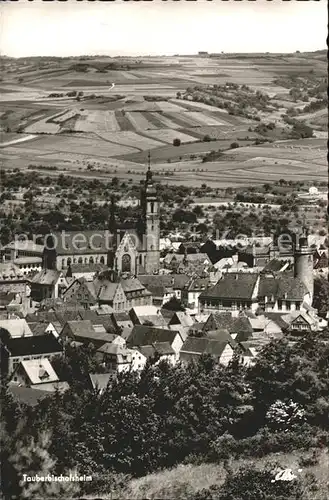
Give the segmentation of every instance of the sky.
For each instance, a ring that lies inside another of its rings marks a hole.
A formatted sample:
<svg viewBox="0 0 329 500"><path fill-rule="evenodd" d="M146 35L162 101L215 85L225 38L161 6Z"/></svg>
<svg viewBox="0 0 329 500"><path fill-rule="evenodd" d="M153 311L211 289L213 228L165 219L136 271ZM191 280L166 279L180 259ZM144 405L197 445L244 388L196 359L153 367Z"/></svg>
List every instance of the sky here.
<svg viewBox="0 0 329 500"><path fill-rule="evenodd" d="M21 0L17 2L0 2L0 54L14 57L35 56L121 55L125 56L194 54L199 51L218 52L286 52L322 50L326 48L327 24L327 0L292 1L274 0L239 1L204 0L190 1L158 0L139 2L117 0L113 2L67 0L51 2Z"/></svg>

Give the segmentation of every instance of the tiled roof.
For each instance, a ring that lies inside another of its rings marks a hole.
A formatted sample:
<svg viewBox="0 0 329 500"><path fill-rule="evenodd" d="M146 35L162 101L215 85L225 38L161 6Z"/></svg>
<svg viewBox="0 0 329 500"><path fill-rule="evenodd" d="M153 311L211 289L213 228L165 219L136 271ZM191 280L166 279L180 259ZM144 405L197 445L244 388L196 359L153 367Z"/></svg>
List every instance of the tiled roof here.
<svg viewBox="0 0 329 500"><path fill-rule="evenodd" d="M4 307L10 304L11 301L15 299L16 295L16 293L12 292L6 293L2 293L1 291L0 296L0 307Z"/></svg>
<svg viewBox="0 0 329 500"><path fill-rule="evenodd" d="M37 244L32 240L15 240L4 246L4 248L9 249L17 249L15 250L34 252L41 255L43 254L44 246L42 245Z"/></svg>
<svg viewBox="0 0 329 500"><path fill-rule="evenodd" d="M60 271L54 270L42 270L34 276L31 280L32 283L43 285L52 285L56 283L60 276Z"/></svg>
<svg viewBox="0 0 329 500"><path fill-rule="evenodd" d="M9 393L13 396L15 400L21 403L25 404L29 406L33 406L37 405L39 401L45 397L49 397L49 392L44 390L38 390L34 388L26 387L21 387L13 385L9 385L8 389Z"/></svg>
<svg viewBox="0 0 329 500"><path fill-rule="evenodd" d="M139 275L138 277L141 283L147 288L150 286L163 286L167 288L179 289L182 290L187 282L190 278L184 274L164 274L162 275Z"/></svg>
<svg viewBox="0 0 329 500"><path fill-rule="evenodd" d="M58 255L76 255L106 253L112 246L113 235L108 230L90 230L88 231L72 231L68 232L66 230L64 235L60 232L53 232L56 250Z"/></svg>
<svg viewBox="0 0 329 500"><path fill-rule="evenodd" d="M133 328L131 333L127 340L127 344L134 346L140 346L151 345L156 342L168 342L172 343L177 336L177 332L173 330L168 329L156 328L151 326L141 325L135 325Z"/></svg>
<svg viewBox="0 0 329 500"><path fill-rule="evenodd" d="M34 256L36 257L31 257L25 256L27 257L21 257L14 259L14 264L18 265L27 264L32 264L37 263L41 265L42 261L42 257Z"/></svg>
<svg viewBox="0 0 329 500"><path fill-rule="evenodd" d="M12 357L24 356L25 355L38 355L54 353L61 353L63 349L61 345L57 340L52 334L45 334L45 335L26 337L22 337L18 338L10 339L4 342Z"/></svg>
<svg viewBox="0 0 329 500"><path fill-rule="evenodd" d="M219 341L211 339L206 338L188 337L184 343L181 349L180 353L203 354L209 354L217 356L221 356L228 342L226 341Z"/></svg>
<svg viewBox="0 0 329 500"><path fill-rule="evenodd" d="M22 279L24 276L23 272L12 262L1 262L0 265L0 279L1 281L14 280Z"/></svg>
<svg viewBox="0 0 329 500"><path fill-rule="evenodd" d="M239 253L255 255L267 255L270 251L270 249L271 245L263 246L250 245L240 250Z"/></svg>
<svg viewBox="0 0 329 500"><path fill-rule="evenodd" d="M11 338L31 336L33 335L28 323L27 323L26 319L7 319L3 320L0 320L0 327L9 332Z"/></svg>
<svg viewBox="0 0 329 500"><path fill-rule="evenodd" d="M28 325L34 336L43 335L45 334L49 323L45 322L29 322Z"/></svg>
<svg viewBox="0 0 329 500"><path fill-rule="evenodd" d="M204 290L208 287L210 282L210 278L208 277L195 277L197 278L193 278L186 284L185 288L189 291L198 290Z"/></svg>
<svg viewBox="0 0 329 500"><path fill-rule="evenodd" d="M266 266L265 266L263 271L266 272L280 272L281 269L287 264L289 264L289 261L277 259L273 258L275 259L270 260Z"/></svg>
<svg viewBox="0 0 329 500"><path fill-rule="evenodd" d="M291 272L281 273L277 278L272 278L262 275L260 279L259 292L259 297L269 297L273 295L276 298L281 299L286 298L292 300L302 300L307 292L307 290L305 286L299 278L295 278Z"/></svg>
<svg viewBox="0 0 329 500"><path fill-rule="evenodd" d="M92 341L94 340L106 342L110 342L114 339L113 334L107 333L103 331L97 331L90 320L76 320L72 321L68 321L64 327L63 332L67 335L77 340L82 339L89 339Z"/></svg>
<svg viewBox="0 0 329 500"><path fill-rule="evenodd" d="M123 289L125 293L130 292L144 290L148 293L144 286L139 279L135 278L128 278L126 279L122 279L120 282Z"/></svg>
<svg viewBox="0 0 329 500"><path fill-rule="evenodd" d="M219 341L224 342L228 341L231 345L235 345L235 343L232 337L227 329L216 329L218 330L213 330L207 331L204 336L210 339Z"/></svg>
<svg viewBox="0 0 329 500"><path fill-rule="evenodd" d="M227 330L231 334L236 333L247 337L253 333L253 330L249 320L245 315L239 315L238 317L234 317L228 312L213 312L209 317L204 327L204 331L215 330Z"/></svg>
<svg viewBox="0 0 329 500"><path fill-rule="evenodd" d="M107 269L107 265L98 263L91 264L93 263L89 263L87 264L73 264L70 266L73 274L98 272L99 271L103 271Z"/></svg>
<svg viewBox="0 0 329 500"><path fill-rule="evenodd" d="M185 312L181 311L178 311L177 313L176 311L170 323L174 324L174 321L177 319L180 324L184 326L189 327L193 325L193 320L190 315Z"/></svg>
<svg viewBox="0 0 329 500"><path fill-rule="evenodd" d="M175 352L170 343L171 342L155 342L151 345L146 345L142 346L138 349L146 358L153 357L157 353L161 355L170 355L175 354Z"/></svg>
<svg viewBox="0 0 329 500"><path fill-rule="evenodd" d="M112 377L112 373L98 374L94 374L90 373L89 375L93 388L96 389L104 390L107 386Z"/></svg>
<svg viewBox="0 0 329 500"><path fill-rule="evenodd" d="M117 290L119 286L119 283L117 283L105 280L99 281L94 282L89 285L93 285L97 291L96 295L99 300L108 300L112 301L114 298Z"/></svg>
<svg viewBox="0 0 329 500"><path fill-rule="evenodd" d="M214 286L201 293L200 298L222 298L227 299L231 298L251 300L254 289L258 278L258 274L252 273L228 273L223 276Z"/></svg>
<svg viewBox="0 0 329 500"><path fill-rule="evenodd" d="M58 381L59 379L50 362L48 358L43 358L36 360L25 360L21 361L21 365L29 379L31 384L37 384L53 382Z"/></svg>
<svg viewBox="0 0 329 500"><path fill-rule="evenodd" d="M122 352L126 351L126 348L127 347L112 343L113 342L109 340L97 348L97 352L100 352L106 354L119 354L117 353ZM114 338L116 337L115 335Z"/></svg>

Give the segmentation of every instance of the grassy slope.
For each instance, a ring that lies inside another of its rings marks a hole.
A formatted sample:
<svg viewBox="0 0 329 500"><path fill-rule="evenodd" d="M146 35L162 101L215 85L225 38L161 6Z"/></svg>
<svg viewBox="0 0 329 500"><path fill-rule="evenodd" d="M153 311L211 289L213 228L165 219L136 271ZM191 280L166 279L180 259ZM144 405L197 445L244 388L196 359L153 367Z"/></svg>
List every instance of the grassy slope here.
<svg viewBox="0 0 329 500"><path fill-rule="evenodd" d="M226 471L222 464L180 465L170 470L166 470L140 478L131 480L127 485L126 490L117 494L113 492L106 495L94 496L89 496L85 498L92 499L101 498L105 500L117 498L129 498L130 500L157 499L171 499L175 498L186 499L198 491L216 484L220 485L224 482L226 475ZM302 459L309 458L312 453L300 452L295 452L287 454L278 453L269 455L263 458L253 460L249 459L235 460L230 462L229 467L234 471L238 470L241 466L252 465L262 469L267 462L275 463L278 462L282 467L289 468L298 476L304 477L308 473L314 474L320 488L313 500L324 500L329 498L329 484L328 480L329 460L329 456L328 451L323 451L320 456L317 464L312 466L305 466L301 465ZM301 472L296 472L301 468Z"/></svg>

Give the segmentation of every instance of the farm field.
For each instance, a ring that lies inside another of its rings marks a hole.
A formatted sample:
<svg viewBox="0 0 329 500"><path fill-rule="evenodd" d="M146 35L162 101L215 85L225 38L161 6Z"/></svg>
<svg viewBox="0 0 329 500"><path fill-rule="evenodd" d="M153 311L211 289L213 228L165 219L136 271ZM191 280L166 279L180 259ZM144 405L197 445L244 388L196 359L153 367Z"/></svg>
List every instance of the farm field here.
<svg viewBox="0 0 329 500"><path fill-rule="evenodd" d="M257 184L280 178L299 180L313 177L320 180L326 177L326 143L324 139L327 121L327 109L296 116L315 128L317 139L281 140L283 127L281 115L290 107L302 108L306 104L301 101L294 102L289 94L289 89L276 82L281 79L312 74L326 76L326 54L220 54L209 57L185 56L137 58L92 57L85 60L67 58L51 61L46 69L38 60L22 65L19 60L10 60L9 70L4 66L1 85L1 126L2 130L0 160L5 168L27 168L30 164L55 166L59 169L50 175L68 171L71 175L105 177L113 174L123 179L140 179L147 161L147 151L151 149L151 156L157 180L170 184L200 185L206 182L219 186ZM276 130L268 136L275 142L255 146L255 140L264 137L253 130L261 122L233 113L229 114L226 109L202 102L185 99L187 89L202 85L223 85L229 83L244 84L269 96L274 104L272 114L268 116L260 110L257 118L266 123L272 120L277 123ZM211 151L225 150L225 157L220 161L202 163L202 157ZM83 93L78 98L65 95L72 90ZM238 142L240 148L229 150L232 142ZM180 139L182 145L173 147L173 139ZM202 142L207 135L211 138L211 142ZM90 171L90 164L101 171ZM58 94L64 97L48 97Z"/></svg>

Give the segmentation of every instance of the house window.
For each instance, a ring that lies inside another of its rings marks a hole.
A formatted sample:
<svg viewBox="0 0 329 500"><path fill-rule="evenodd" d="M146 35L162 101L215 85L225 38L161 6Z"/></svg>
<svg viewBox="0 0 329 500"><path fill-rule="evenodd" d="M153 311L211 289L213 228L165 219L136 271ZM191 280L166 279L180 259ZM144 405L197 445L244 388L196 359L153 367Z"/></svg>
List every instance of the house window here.
<svg viewBox="0 0 329 500"><path fill-rule="evenodd" d="M300 302L296 302L296 310L300 310Z"/></svg>
<svg viewBox="0 0 329 500"><path fill-rule="evenodd" d="M283 303L283 301L282 300L278 300L278 308L281 309L282 309Z"/></svg>
<svg viewBox="0 0 329 500"><path fill-rule="evenodd" d="M291 310L291 305L290 301L286 301L286 308L287 310Z"/></svg>

